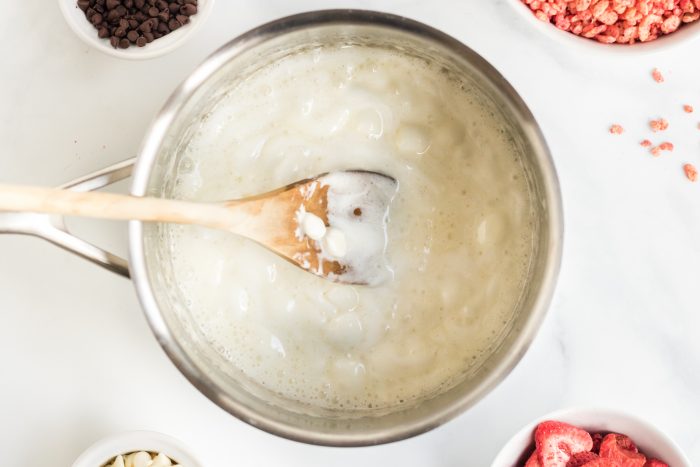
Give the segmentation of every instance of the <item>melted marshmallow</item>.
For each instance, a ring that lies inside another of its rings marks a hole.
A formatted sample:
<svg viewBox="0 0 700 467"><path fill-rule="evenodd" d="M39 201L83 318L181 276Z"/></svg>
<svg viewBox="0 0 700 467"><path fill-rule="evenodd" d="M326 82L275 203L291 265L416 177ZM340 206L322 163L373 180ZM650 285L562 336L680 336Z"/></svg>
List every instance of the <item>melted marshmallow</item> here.
<svg viewBox="0 0 700 467"><path fill-rule="evenodd" d="M380 285L372 287L339 284L308 273L252 242L224 232L190 226L167 225L163 228L162 263L171 265L172 287L201 340L209 343L219 366L233 377L297 403L299 410L312 412L318 408L365 413L396 410L450 388L476 370L507 329L522 292L532 254L534 217L523 162L500 112L468 82L459 82L422 61L377 48L348 47L308 50L261 68L247 76L231 75L232 88L222 89L220 101L179 146L177 177L168 196L199 201L233 199L265 192L318 174L357 168L389 174L399 183L386 221L385 238L367 234L351 215L353 204L338 191L328 199L335 214L330 223L344 233L348 259L359 248L385 249L385 262L376 266L388 276ZM344 253L327 228L325 236L333 253ZM310 223L308 233L321 234ZM382 214L363 211L361 217Z"/></svg>

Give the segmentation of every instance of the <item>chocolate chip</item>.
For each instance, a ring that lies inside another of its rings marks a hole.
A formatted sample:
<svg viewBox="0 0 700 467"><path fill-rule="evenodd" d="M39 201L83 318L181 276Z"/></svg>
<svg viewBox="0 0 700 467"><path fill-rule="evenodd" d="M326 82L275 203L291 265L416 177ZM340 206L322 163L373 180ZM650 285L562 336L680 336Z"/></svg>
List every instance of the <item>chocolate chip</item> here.
<svg viewBox="0 0 700 467"><path fill-rule="evenodd" d="M128 39L124 38L121 38L119 42L119 48L121 48L125 49L129 47L130 43Z"/></svg>
<svg viewBox="0 0 700 467"><path fill-rule="evenodd" d="M110 39L110 43L113 48L117 48L117 47L119 43L119 39L115 36L111 36Z"/></svg>
<svg viewBox="0 0 700 467"><path fill-rule="evenodd" d="M176 20L178 19L171 19L168 23L168 27L169 27L171 31L175 30L181 27L181 24Z"/></svg>
<svg viewBox="0 0 700 467"><path fill-rule="evenodd" d="M110 37L110 35L109 30L105 27L101 27L98 31L98 37L102 38L106 38Z"/></svg>
<svg viewBox="0 0 700 467"><path fill-rule="evenodd" d="M193 15L197 13L197 7L194 5L190 4L186 4L182 6L181 6L179 12L183 15L189 16Z"/></svg>
<svg viewBox="0 0 700 467"><path fill-rule="evenodd" d="M135 0L134 3L135 7L139 9L141 9L143 8L145 4L145 0Z"/></svg>
<svg viewBox="0 0 700 467"><path fill-rule="evenodd" d="M123 28L119 27L114 30L114 35L119 38L123 38L126 34L126 30Z"/></svg>
<svg viewBox="0 0 700 467"><path fill-rule="evenodd" d="M87 0L78 0L77 4L80 9L84 12L86 12L90 5L89 1Z"/></svg>
<svg viewBox="0 0 700 467"><path fill-rule="evenodd" d="M358 207L353 210L353 214L358 217L362 215L362 211L361 208Z"/></svg>
<svg viewBox="0 0 700 467"><path fill-rule="evenodd" d="M159 12L159 10L155 7L150 7L148 10L148 15L152 17L154 17L158 16Z"/></svg>
<svg viewBox="0 0 700 467"><path fill-rule="evenodd" d="M114 24L118 22L119 16L117 11L115 10L109 10L107 14L107 20L110 24Z"/></svg>
<svg viewBox="0 0 700 467"><path fill-rule="evenodd" d="M136 41L136 45L139 47L144 47L147 43L148 42L144 36L140 36Z"/></svg>
<svg viewBox="0 0 700 467"><path fill-rule="evenodd" d="M139 36L138 32L137 32L133 30L127 33L127 38L130 42L135 43Z"/></svg>
<svg viewBox="0 0 700 467"><path fill-rule="evenodd" d="M177 14L176 19L180 24L182 26L188 23L189 23L189 17L188 17L184 15L178 15Z"/></svg>
<svg viewBox="0 0 700 467"><path fill-rule="evenodd" d="M94 25L98 25L103 22L103 17L100 13L96 13L89 19L92 24Z"/></svg>
<svg viewBox="0 0 700 467"><path fill-rule="evenodd" d="M149 32L147 32L143 34L143 36L146 40L148 43L152 42L155 38L153 33Z"/></svg>
<svg viewBox="0 0 700 467"><path fill-rule="evenodd" d="M130 26L128 20L122 18L122 19L119 20L119 28L126 30L130 29Z"/></svg>

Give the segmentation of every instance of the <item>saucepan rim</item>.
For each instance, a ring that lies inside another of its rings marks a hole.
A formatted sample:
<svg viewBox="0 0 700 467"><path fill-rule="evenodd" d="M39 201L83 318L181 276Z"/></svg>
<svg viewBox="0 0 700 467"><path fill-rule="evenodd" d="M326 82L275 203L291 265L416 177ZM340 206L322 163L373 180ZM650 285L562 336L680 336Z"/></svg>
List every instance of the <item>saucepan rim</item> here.
<svg viewBox="0 0 700 467"><path fill-rule="evenodd" d="M528 318L504 356L493 367L479 386L452 405L412 423L381 430L344 434L319 432L294 426L269 419L231 397L194 363L169 329L156 301L147 270L144 243L144 225L135 220L129 224L130 268L137 293L148 321L158 341L169 357L187 379L216 404L243 421L275 435L305 443L332 446L360 446L380 444L397 441L425 432L446 422L467 409L502 381L524 354L534 337L545 315L556 284L562 252L563 220L559 184L550 153L543 136L533 116L515 90L489 63L461 42L429 26L403 17L380 12L361 10L321 10L285 17L258 27L230 41L202 63L171 96L148 130L134 169L131 193L137 197L146 194L149 177L167 130L188 98L216 71L234 57L259 45L272 38L295 31L325 25L356 25L388 28L411 34L452 50L473 64L509 101L529 136L538 156L548 217L547 232L549 239L546 251L539 252L546 257L541 282Z"/></svg>

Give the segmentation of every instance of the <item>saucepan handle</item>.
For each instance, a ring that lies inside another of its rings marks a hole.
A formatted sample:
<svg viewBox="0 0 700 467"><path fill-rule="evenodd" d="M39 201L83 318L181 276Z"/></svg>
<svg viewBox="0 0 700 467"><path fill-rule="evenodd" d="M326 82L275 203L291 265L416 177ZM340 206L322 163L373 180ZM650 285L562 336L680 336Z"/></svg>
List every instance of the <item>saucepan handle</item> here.
<svg viewBox="0 0 700 467"><path fill-rule="evenodd" d="M127 260L102 249L86 241L71 234L65 224L63 216L37 213L13 212L0 212L0 233L30 235L42 238L66 250L120 275L129 278L130 274ZM136 158L131 158L62 185L60 188L83 192L97 190L131 176L134 164Z"/></svg>

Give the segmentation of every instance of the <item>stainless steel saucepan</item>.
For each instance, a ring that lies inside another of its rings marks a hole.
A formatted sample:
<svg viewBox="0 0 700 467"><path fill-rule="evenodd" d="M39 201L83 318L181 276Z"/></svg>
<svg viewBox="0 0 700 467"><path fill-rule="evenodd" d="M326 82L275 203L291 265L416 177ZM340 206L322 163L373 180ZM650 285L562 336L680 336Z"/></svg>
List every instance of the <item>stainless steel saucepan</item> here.
<svg viewBox="0 0 700 467"><path fill-rule="evenodd" d="M340 446L371 445L401 440L441 425L474 404L506 376L524 354L545 315L556 282L561 254L563 226L558 182L549 152L535 120L519 96L497 71L471 49L449 36L423 24L397 16L369 11L329 10L291 16L261 26L231 41L208 58L171 96L147 132L139 156L65 185L74 190L93 190L130 176L134 177L130 191L134 195L170 196L182 145L223 93L258 68L300 50L327 45L350 44L385 47L428 60L477 87L491 107L509 123L512 140L522 153L537 214L535 255L530 268L528 281L515 314L500 344L474 373L452 389L418 405L396 412L371 416L328 411L310 412L290 401L245 381L202 335L183 305L174 283L170 264L157 241L161 226L133 221L129 227L129 262L69 234L60 217L26 213L0 213L0 232L32 235L43 238L132 280L154 334L165 351L180 370L196 387L218 405L245 422L274 434L307 443Z"/></svg>

